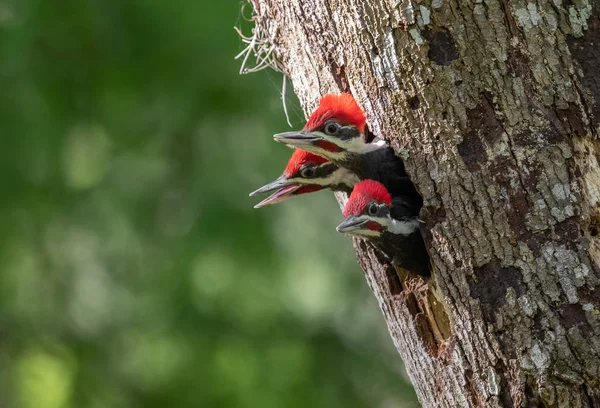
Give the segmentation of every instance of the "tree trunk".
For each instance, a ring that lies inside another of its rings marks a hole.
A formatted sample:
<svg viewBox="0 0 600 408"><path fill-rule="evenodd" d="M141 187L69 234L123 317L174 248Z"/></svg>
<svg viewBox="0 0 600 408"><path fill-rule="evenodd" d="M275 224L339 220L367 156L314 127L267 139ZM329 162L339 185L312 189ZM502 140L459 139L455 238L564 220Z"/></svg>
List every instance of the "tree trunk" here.
<svg viewBox="0 0 600 408"><path fill-rule="evenodd" d="M425 241L432 260L433 279L401 278L379 259L379 253L360 240L355 243L360 264L384 314L391 335L424 407L600 407L600 141L600 0L468 0L253 0L258 35L272 44L283 71L289 76L306 113L311 113L323 93L350 91L367 113L369 129L390 142L398 154L405 159L407 170L424 199Z"/></svg>

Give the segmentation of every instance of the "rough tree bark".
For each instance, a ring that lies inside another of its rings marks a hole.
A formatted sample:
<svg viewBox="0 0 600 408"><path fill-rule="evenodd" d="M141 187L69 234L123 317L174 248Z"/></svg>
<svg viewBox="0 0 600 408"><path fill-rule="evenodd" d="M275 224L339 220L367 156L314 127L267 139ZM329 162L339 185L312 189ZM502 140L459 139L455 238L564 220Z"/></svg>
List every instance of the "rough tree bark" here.
<svg viewBox="0 0 600 408"><path fill-rule="evenodd" d="M600 141L600 0L253 0L257 27L271 43L307 114L314 109L322 93L350 91L367 112L369 128L389 141L406 162L408 172L424 199L424 236L433 262L433 280L400 279L365 242L355 242L359 261L380 304L392 337L424 407L526 407L600 407Z"/></svg>

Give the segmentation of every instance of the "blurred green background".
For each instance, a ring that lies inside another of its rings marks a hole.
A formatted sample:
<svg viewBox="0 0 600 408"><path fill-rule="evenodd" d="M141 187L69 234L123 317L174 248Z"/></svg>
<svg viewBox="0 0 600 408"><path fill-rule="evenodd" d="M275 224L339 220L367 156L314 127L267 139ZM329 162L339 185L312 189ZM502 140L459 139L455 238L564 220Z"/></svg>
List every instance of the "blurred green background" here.
<svg viewBox="0 0 600 408"><path fill-rule="evenodd" d="M376 303L356 263L350 241L334 230L342 217L331 193L321 192L255 211L247 193L280 175L291 151L271 141L271 134L288 129L279 95L282 77L271 70L239 77L240 62L232 59L243 47L232 26L238 25L249 35L252 25L243 19L240 1L137 0L0 0L0 227L0 407L36 408L91 407L399 407L417 405ZM292 96L287 97L293 125L300 128L305 118Z"/></svg>

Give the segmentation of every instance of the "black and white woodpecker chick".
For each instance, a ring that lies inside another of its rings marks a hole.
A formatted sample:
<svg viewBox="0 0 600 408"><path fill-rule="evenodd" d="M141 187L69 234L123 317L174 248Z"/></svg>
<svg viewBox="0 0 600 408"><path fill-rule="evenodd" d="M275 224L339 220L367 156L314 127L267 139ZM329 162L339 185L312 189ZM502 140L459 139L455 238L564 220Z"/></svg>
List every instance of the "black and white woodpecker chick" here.
<svg viewBox="0 0 600 408"><path fill-rule="evenodd" d="M360 181L357 175L347 169L338 167L324 158L300 149L296 149L293 153L282 175L272 182L249 194L252 196L277 190L254 207L258 208L283 201L289 198L303 194L315 192L324 189L328 188L334 191L343 191L349 194L355 185Z"/></svg>
<svg viewBox="0 0 600 408"><path fill-rule="evenodd" d="M393 264L413 273L423 276L430 276L429 257L420 230L420 221L418 217L420 206L416 206L405 200L403 196L396 196L392 198L386 188L381 183L371 180L363 180L355 186L344 209L344 221L336 228L340 232L369 240L389 258Z"/></svg>
<svg viewBox="0 0 600 408"><path fill-rule="evenodd" d="M412 200L423 201L408 178L403 161L396 156L394 150L383 139L371 138L366 129L366 118L364 113L358 105L352 95L345 93L339 94L328 94L322 97L318 107L312 114L302 130L283 133L274 135L274 139L290 146L302 149L323 157L339 167L348 169L362 180L371 179L384 184L390 193L394 195L414 196Z"/></svg>

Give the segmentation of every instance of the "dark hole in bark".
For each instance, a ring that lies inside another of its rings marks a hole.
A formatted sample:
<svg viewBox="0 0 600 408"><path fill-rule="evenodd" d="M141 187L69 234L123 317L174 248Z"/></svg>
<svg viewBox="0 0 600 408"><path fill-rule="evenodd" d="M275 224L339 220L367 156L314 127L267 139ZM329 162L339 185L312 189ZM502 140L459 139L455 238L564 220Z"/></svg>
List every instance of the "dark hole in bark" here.
<svg viewBox="0 0 600 408"><path fill-rule="evenodd" d="M588 226L588 230L591 236L593 237L597 237L600 232L600 213L597 209L590 217L589 223Z"/></svg>
<svg viewBox="0 0 600 408"><path fill-rule="evenodd" d="M377 47L373 47L372 50L373 55L378 56L379 56L379 51Z"/></svg>
<svg viewBox="0 0 600 408"><path fill-rule="evenodd" d="M409 106L412 110L414 110L418 109L420 105L420 101L418 97L419 96L413 96L408 100Z"/></svg>
<svg viewBox="0 0 600 408"><path fill-rule="evenodd" d="M399 239L401 243L389 242L383 242L380 248L390 257L393 264L401 269L405 268L411 272L414 276L419 275L425 279L431 277L430 257L427 249L426 240L420 224L419 227L421 237L415 237L416 232L405 239L400 237L390 239L394 240ZM409 177L402 178L405 179L402 190L392 193L392 202L397 195L401 197L404 196L409 204L410 217L419 217L422 221L426 222L421 214L423 200L417 188ZM396 154L397 159L401 161L403 159ZM394 208L392 204L391 214L394 214ZM388 234L388 237L393 236L393 234Z"/></svg>
<svg viewBox="0 0 600 408"><path fill-rule="evenodd" d="M445 29L437 29L435 30L427 30L423 33L423 37L427 40L429 47L428 56L430 60L439 65L444 66L450 65L451 62L458 59L459 55L453 38L449 31Z"/></svg>
<svg viewBox="0 0 600 408"><path fill-rule="evenodd" d="M407 238L401 236L395 237L390 233L384 233L379 241L365 241L371 243L376 249L375 254L382 264L390 264L410 270L414 276L418 275L429 278L431 274L430 267L430 261L427 249L423 237L417 238L416 233ZM396 197L396 194L405 195L409 204L407 208L410 213L408 216L413 217L419 217L422 207L422 198L411 180L406 177L401 177L401 181L396 184L401 185L402 189L393 190L387 185L385 180L381 180L383 183L393 195L392 200ZM385 151L385 160L389 161L394 160L402 161L402 158L397 156L391 148ZM377 136L371 132L369 128L365 126L365 137L367 142L371 143ZM394 294L400 293L403 290L399 282L397 286L390 281L390 287ZM404 165L394 161L393 167L390 165L394 170L399 172L404 169ZM394 208L392 207L392 216L394 213ZM389 171L389 167L383 170ZM388 180L394 180L388 176ZM392 275L388 272L388 278ZM405 211L400 208L400 212Z"/></svg>

